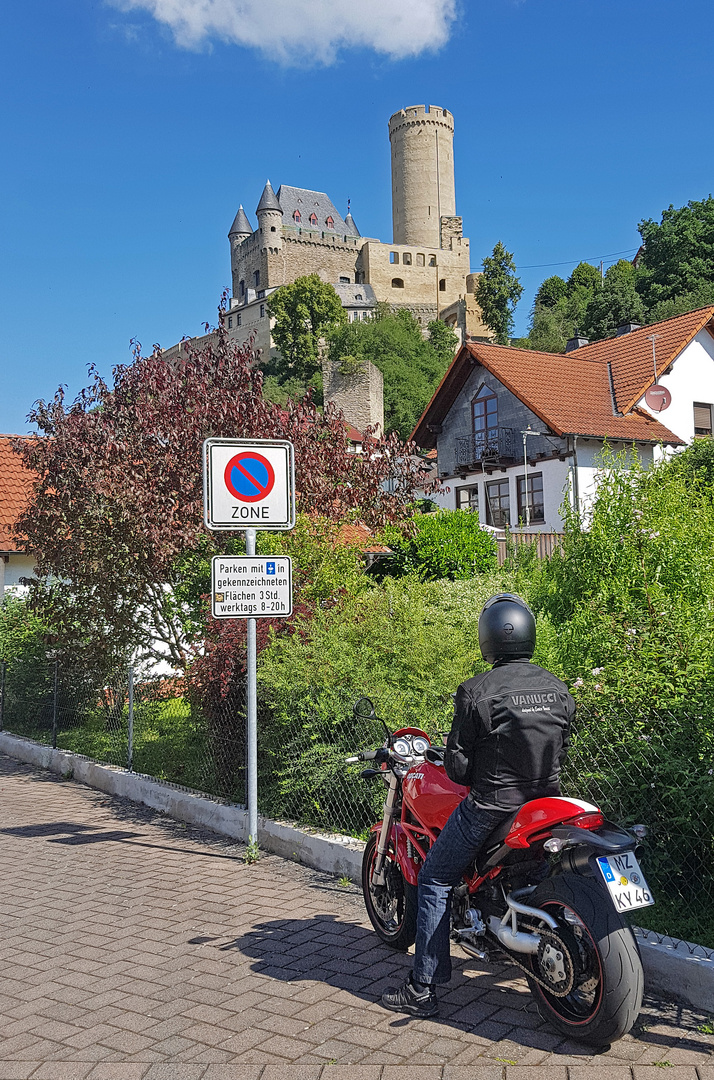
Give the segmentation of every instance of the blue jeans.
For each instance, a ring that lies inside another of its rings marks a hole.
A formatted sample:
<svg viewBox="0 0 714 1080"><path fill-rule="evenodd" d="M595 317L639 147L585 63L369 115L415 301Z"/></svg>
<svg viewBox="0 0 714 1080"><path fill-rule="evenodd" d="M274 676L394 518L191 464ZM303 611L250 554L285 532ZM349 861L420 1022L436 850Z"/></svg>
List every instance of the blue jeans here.
<svg viewBox="0 0 714 1080"><path fill-rule="evenodd" d="M454 810L429 852L418 876L418 908L413 979L421 983L447 983L451 977L450 934L450 906L451 891L479 852L488 836L504 818L504 812L479 808L466 798Z"/></svg>

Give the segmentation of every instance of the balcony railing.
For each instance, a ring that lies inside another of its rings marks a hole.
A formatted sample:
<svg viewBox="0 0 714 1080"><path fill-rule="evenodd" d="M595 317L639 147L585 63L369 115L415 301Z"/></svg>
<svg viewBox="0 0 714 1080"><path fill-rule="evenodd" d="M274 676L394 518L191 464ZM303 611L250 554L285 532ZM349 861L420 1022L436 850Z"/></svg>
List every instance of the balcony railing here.
<svg viewBox="0 0 714 1080"><path fill-rule="evenodd" d="M505 460L514 460L516 455L516 431L512 428L500 427L496 430L477 432L471 435L456 438L456 461L457 467L470 467L489 464L498 464Z"/></svg>

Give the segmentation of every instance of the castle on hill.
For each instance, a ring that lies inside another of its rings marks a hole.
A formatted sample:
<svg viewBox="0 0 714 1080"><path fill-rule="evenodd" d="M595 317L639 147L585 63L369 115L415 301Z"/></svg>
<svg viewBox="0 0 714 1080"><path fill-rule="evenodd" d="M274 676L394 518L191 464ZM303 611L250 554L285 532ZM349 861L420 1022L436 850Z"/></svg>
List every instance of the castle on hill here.
<svg viewBox="0 0 714 1080"><path fill-rule="evenodd" d="M400 110L388 120L391 147L393 243L361 236L349 209L344 219L326 193L283 185L275 191L268 180L256 208L257 228L253 227L241 204L229 232L233 295L226 315L228 332L242 341L255 334L254 348L267 358L271 350L270 320L264 300L277 288L312 273L334 286L351 321L369 317L377 302L411 310L424 329L431 320L439 318L456 329L461 341L490 339L473 294L478 275L470 273L469 239L463 236L462 220L456 213L453 147L454 123L452 114L442 107L419 105Z"/></svg>

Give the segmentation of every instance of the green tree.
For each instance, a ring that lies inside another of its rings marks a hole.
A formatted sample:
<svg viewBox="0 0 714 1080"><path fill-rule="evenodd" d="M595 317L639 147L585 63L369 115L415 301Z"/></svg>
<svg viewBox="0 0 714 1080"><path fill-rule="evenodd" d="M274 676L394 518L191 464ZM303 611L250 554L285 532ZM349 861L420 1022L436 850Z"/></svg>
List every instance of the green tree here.
<svg viewBox="0 0 714 1080"><path fill-rule="evenodd" d="M522 341L522 346L549 352L563 352L568 339L574 336L575 330L583 326L588 305L600 289L600 274L597 268L585 262L580 262L566 281L556 275L546 278L537 291L531 316L531 324L528 337Z"/></svg>
<svg viewBox="0 0 714 1080"><path fill-rule="evenodd" d="M329 336L328 356L331 361L341 363L347 371L369 359L382 373L384 378L385 431L396 432L403 438L409 437L454 354L458 338L451 328L440 322L430 322L426 340L415 317L406 308L394 312L386 303L378 306L374 319L344 324L334 329Z"/></svg>
<svg viewBox="0 0 714 1080"><path fill-rule="evenodd" d="M632 263L626 260L620 260L607 270L602 287L594 293L588 304L582 324L582 331L592 340L598 340L614 335L618 327L630 321L645 323L645 308L642 298L636 289L636 272Z"/></svg>
<svg viewBox="0 0 714 1080"><path fill-rule="evenodd" d="M491 255L483 259L483 271L478 280L475 292L475 298L481 309L485 324L494 332L496 341L501 344L508 344L513 325L513 313L524 289L516 275L516 267L512 255L505 248L500 240L495 246Z"/></svg>
<svg viewBox="0 0 714 1080"><path fill-rule="evenodd" d="M637 287L652 321L652 316L661 317L679 313L677 309L688 310L714 302L714 199L710 194L705 200L691 201L679 208L670 207L664 211L660 223L650 219L644 220L637 226L644 244L637 273Z"/></svg>
<svg viewBox="0 0 714 1080"><path fill-rule="evenodd" d="M272 331L273 339L281 357L275 365L275 371L270 370L269 375L276 376L279 385L292 379L309 386L321 388L320 354L322 341L332 328L346 323L346 315L335 289L321 280L317 273L295 279L293 283L279 287L267 300L267 311L275 321Z"/></svg>

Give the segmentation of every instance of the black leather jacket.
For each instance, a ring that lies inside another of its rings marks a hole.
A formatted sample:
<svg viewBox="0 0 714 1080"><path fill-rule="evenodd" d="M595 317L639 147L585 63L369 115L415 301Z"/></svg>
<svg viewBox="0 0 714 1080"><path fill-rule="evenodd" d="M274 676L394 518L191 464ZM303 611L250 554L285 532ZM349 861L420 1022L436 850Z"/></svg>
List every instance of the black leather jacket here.
<svg viewBox="0 0 714 1080"><path fill-rule="evenodd" d="M497 663L490 671L477 675L460 685L456 694L453 726L448 738L444 761L447 774L452 781L471 787L470 797L476 805L493 809L514 810L531 799L560 794L559 775L567 750L570 726L575 710L575 703L565 684L549 672L526 660Z"/></svg>

